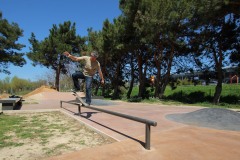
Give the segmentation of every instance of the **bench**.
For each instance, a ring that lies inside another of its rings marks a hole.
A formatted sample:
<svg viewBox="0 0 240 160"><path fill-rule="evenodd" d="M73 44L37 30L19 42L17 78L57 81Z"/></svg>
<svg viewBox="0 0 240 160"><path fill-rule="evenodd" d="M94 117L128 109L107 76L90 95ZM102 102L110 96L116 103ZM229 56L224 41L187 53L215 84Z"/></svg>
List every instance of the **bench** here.
<svg viewBox="0 0 240 160"><path fill-rule="evenodd" d="M13 110L17 109L17 107L21 106L22 102L22 98L21 97L19 98L6 98L0 99L0 113L4 112L2 111L5 110Z"/></svg>

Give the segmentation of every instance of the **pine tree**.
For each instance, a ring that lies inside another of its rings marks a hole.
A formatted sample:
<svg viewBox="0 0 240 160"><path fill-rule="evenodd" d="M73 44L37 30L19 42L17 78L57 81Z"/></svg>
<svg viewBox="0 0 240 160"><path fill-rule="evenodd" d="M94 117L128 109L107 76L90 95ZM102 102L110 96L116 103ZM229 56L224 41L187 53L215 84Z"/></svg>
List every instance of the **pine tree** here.
<svg viewBox="0 0 240 160"><path fill-rule="evenodd" d="M66 68L66 64L70 63L70 60L61 54L65 51L67 51L75 53L80 53L81 49L84 45L85 40L79 36L76 35L76 32L75 23L72 25L70 21L66 22L62 23L64 24L59 24L59 26L55 25L54 24L52 29L50 29L50 33L48 37L47 37L42 41L38 41L35 36L33 32L29 41L32 46L29 53L27 53L28 58L32 60L33 62L33 66L37 65L41 65L54 70L55 72L55 86L58 91L59 91L59 83L60 75L61 73L65 74L67 72Z"/></svg>
<svg viewBox="0 0 240 160"><path fill-rule="evenodd" d="M10 74L10 72L8 69L9 64L13 64L13 65L22 67L25 63L26 65L26 61L24 58L24 53L20 53L21 49L26 46L17 42L19 38L23 36L23 30L19 28L18 24L16 23L12 23L10 24L7 19L3 19L2 16L2 12L0 12L0 72Z"/></svg>

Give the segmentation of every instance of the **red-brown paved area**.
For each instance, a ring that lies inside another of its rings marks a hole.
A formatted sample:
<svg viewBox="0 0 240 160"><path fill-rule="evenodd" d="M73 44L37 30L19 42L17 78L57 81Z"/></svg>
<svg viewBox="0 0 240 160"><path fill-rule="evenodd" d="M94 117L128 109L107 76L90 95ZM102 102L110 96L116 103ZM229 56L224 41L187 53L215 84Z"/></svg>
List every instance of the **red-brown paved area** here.
<svg viewBox="0 0 240 160"><path fill-rule="evenodd" d="M151 150L145 150L141 142L145 142L145 125L140 123L114 116L104 113L84 108L82 108L82 115L80 116L76 114L78 111L77 106L64 103L61 111L105 134L109 135L118 141L114 143L98 147L85 149L71 153L49 158L49 160L77 160L81 159L94 160L106 160L110 159L125 160L206 160L240 160L240 132L219 130L213 129L190 126L175 122L166 119L164 115L175 113L182 113L191 112L200 109L200 107L169 106L120 102L114 102L114 105L96 106L97 107L147 119L155 121L159 124L155 127L151 127ZM45 92L35 97L37 99L39 104L24 104L21 110L46 109L60 109L60 100L72 100L75 98L69 93L61 93L55 92L49 93Z"/></svg>

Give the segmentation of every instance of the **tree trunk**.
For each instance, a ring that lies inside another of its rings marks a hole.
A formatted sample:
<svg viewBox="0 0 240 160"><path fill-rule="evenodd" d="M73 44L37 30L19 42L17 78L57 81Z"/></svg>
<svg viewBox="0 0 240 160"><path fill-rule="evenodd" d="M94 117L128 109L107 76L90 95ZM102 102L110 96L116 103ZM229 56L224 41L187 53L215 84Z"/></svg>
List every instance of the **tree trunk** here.
<svg viewBox="0 0 240 160"><path fill-rule="evenodd" d="M165 81L167 82L163 82L161 86L160 86L158 98L161 99L163 98L166 87L168 83L168 80ZM168 79L170 78L165 77ZM166 76L166 75L165 74L165 76Z"/></svg>
<svg viewBox="0 0 240 160"><path fill-rule="evenodd" d="M104 63L102 69L102 73L104 77L105 80L106 74L106 69L107 59L105 53L104 56ZM105 86L107 85L102 85L102 92L101 96L105 97L103 96L105 96L106 87Z"/></svg>
<svg viewBox="0 0 240 160"><path fill-rule="evenodd" d="M56 71L55 86L57 91L60 91L60 76L63 65L62 66L63 56L61 55L59 55L58 65L57 66L55 71Z"/></svg>
<svg viewBox="0 0 240 160"><path fill-rule="evenodd" d="M161 79L161 66L163 55L163 48L160 42L159 42L157 46L157 47L159 51L160 52L155 52L154 55L154 59L156 66L157 70L157 74L155 80L155 92L154 94L155 98L158 97L158 96L160 92L160 90L159 90L161 83L160 85Z"/></svg>
<svg viewBox="0 0 240 160"><path fill-rule="evenodd" d="M60 66L59 66L56 71L55 83L55 87L58 92L59 90L60 82L59 84L60 80Z"/></svg>
<svg viewBox="0 0 240 160"><path fill-rule="evenodd" d="M220 57L217 57L217 53L213 53L214 59L215 61L217 74L218 82L216 87L215 90L213 101L214 104L219 104L220 100L220 98L222 90L222 83L223 79L222 66L223 54L222 56L221 48L220 51L218 55Z"/></svg>
<svg viewBox="0 0 240 160"><path fill-rule="evenodd" d="M106 88L104 84L102 87L102 92L101 96L105 97L103 96L105 96L105 92Z"/></svg>
<svg viewBox="0 0 240 160"><path fill-rule="evenodd" d="M160 69L158 66L157 71L157 75L155 79L155 91L154 96L155 98L158 97L159 93L160 80L160 76L161 72L160 74Z"/></svg>
<svg viewBox="0 0 240 160"><path fill-rule="evenodd" d="M146 64L143 72L143 57L140 55L138 55L138 60L139 76L139 84L140 82L139 86L139 90L138 97L146 98L145 97L145 93L146 87L145 89L146 74L147 65Z"/></svg>
<svg viewBox="0 0 240 160"><path fill-rule="evenodd" d="M148 98L146 96L150 97L148 96L150 95L146 95L146 78L147 66L147 62L144 68L143 76L143 80L142 84L143 84L142 89L142 93L143 95L142 94L143 99Z"/></svg>
<svg viewBox="0 0 240 160"><path fill-rule="evenodd" d="M129 99L130 98L133 87L134 83L134 77L132 77L130 84L129 89L127 93L127 98Z"/></svg>
<svg viewBox="0 0 240 160"><path fill-rule="evenodd" d="M220 83L218 82L216 87L215 90L214 96L213 103L217 105L218 103L219 105L220 99L220 98L222 90L222 83Z"/></svg>
<svg viewBox="0 0 240 160"><path fill-rule="evenodd" d="M168 64L167 73L165 74L163 79L162 80L160 88L159 98L162 99L167 85L168 85L169 81L170 73L173 59L174 51L173 47L172 50L170 54L170 56L168 60Z"/></svg>
<svg viewBox="0 0 240 160"><path fill-rule="evenodd" d="M133 60L133 56L131 56L131 65L130 63L131 67L131 80L129 88L127 94L127 98L129 99L133 88L135 76L134 73L134 67Z"/></svg>
<svg viewBox="0 0 240 160"><path fill-rule="evenodd" d="M119 77L120 73L121 65L120 61L117 61L117 64L116 73L114 77L114 84L113 88L114 86L114 90L113 94L112 99L116 99L119 98Z"/></svg>
<svg viewBox="0 0 240 160"><path fill-rule="evenodd" d="M94 95L97 95L99 88L99 84L97 84L95 90Z"/></svg>
<svg viewBox="0 0 240 160"><path fill-rule="evenodd" d="M143 89L142 91L143 81L143 76L142 67L143 63L142 65L143 61L142 63L142 58L139 54L137 57L138 58L138 62L139 76L139 88L138 97L142 97L143 93L142 94Z"/></svg>
<svg viewBox="0 0 240 160"><path fill-rule="evenodd" d="M155 97L158 97L159 93L160 93L159 88L161 84L160 83L161 79L160 81L161 77L161 65L160 65L162 60L158 59L160 58L155 58L155 61L157 69L157 75L155 79L155 95L154 93Z"/></svg>

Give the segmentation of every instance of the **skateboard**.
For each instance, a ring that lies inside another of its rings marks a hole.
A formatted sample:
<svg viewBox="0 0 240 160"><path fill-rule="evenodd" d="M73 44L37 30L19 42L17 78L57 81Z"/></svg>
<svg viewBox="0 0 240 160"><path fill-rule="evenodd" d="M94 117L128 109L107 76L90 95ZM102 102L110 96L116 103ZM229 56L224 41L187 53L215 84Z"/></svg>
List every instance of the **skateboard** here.
<svg viewBox="0 0 240 160"><path fill-rule="evenodd" d="M83 106L87 106L87 105L84 101L77 93L78 92L72 91L74 96L77 96L75 97L79 100L82 105Z"/></svg>

